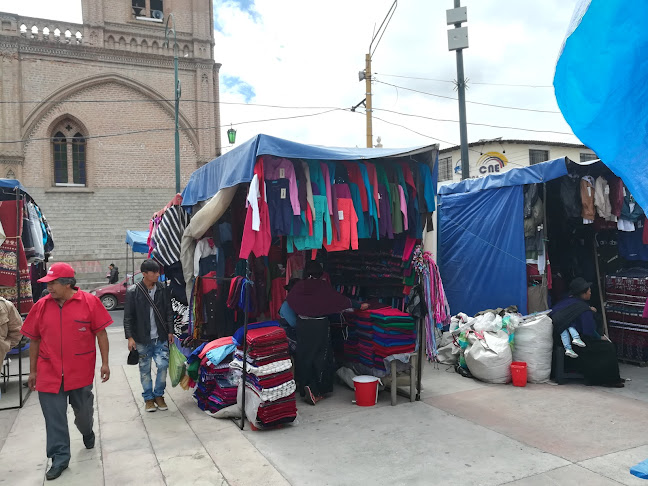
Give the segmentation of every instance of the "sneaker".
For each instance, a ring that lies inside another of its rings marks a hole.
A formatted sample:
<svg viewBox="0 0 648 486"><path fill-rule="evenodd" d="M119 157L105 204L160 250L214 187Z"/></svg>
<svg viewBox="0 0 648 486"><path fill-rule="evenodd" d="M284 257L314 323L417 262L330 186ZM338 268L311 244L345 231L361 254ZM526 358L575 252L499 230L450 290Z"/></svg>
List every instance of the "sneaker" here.
<svg viewBox="0 0 648 486"><path fill-rule="evenodd" d="M165 401L163 396L161 396L155 398L155 404L159 410L164 411L168 410L168 407Z"/></svg>
<svg viewBox="0 0 648 486"><path fill-rule="evenodd" d="M565 351L565 355L571 358L578 358L578 354L573 351L573 350L570 349Z"/></svg>
<svg viewBox="0 0 648 486"><path fill-rule="evenodd" d="M573 344L580 347L586 347L586 344L580 338L576 338L572 340L572 344Z"/></svg>
<svg viewBox="0 0 648 486"><path fill-rule="evenodd" d="M145 405L145 411L148 412L154 412L157 410L155 402L152 398L151 400L146 400Z"/></svg>

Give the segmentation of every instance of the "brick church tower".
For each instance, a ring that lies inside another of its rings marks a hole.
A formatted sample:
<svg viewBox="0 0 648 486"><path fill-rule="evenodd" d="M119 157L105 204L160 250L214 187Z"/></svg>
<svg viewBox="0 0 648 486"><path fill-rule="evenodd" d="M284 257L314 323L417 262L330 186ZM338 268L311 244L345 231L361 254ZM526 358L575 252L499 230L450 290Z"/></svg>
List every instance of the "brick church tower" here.
<svg viewBox="0 0 648 486"><path fill-rule="evenodd" d="M165 27L169 14L173 13L179 48L179 76L182 87L180 107L180 142L182 187L195 169L220 154L218 65L214 61L213 7L211 0L82 0L83 24L24 17L0 12L0 128L0 141L9 143L0 143L0 177L18 178L42 208L53 230L55 242L54 261L66 261L76 268L82 284L103 283L107 266L114 261L125 274L125 230L130 229L147 229L150 216L173 197L175 190L174 145L174 86L173 49L164 47Z"/></svg>

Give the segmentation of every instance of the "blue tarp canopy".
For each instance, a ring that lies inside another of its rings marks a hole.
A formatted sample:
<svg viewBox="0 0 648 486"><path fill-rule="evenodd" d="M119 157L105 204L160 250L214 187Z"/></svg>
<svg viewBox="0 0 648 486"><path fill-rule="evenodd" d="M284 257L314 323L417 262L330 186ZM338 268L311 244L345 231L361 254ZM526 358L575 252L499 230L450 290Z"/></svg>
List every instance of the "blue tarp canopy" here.
<svg viewBox="0 0 648 486"><path fill-rule="evenodd" d="M392 157L413 156L418 154L431 153L437 149L436 145L425 146L401 149L353 148L338 148L308 145L298 143L266 135L260 134L196 170L192 175L182 194L184 207L190 207L200 201L208 200L221 189L252 181L256 158L261 155L271 155L284 158L335 161L348 161L387 158ZM436 161L425 161L432 164Z"/></svg>
<svg viewBox="0 0 648 486"><path fill-rule="evenodd" d="M0 188L10 189L12 190L16 187L18 187L22 192L27 193L25 189L19 181L15 179L6 179L2 178L4 179L0 179Z"/></svg>
<svg viewBox="0 0 648 486"><path fill-rule="evenodd" d="M126 243L131 246L134 252L141 253L148 253L149 249L147 242L149 231L143 231L127 230L126 235Z"/></svg>
<svg viewBox="0 0 648 486"><path fill-rule="evenodd" d="M438 256L440 271L452 314L463 312L472 315L485 309L517 305L521 313L526 313L527 307L526 261L524 232L523 205L524 201L523 185L547 181L567 175L566 157L528 167L511 170L505 173L464 181L439 188L438 222L439 229Z"/></svg>
<svg viewBox="0 0 648 486"><path fill-rule="evenodd" d="M554 81L555 95L560 110L575 135L586 145L593 150L609 169L622 179L640 206L648 210L648 138L646 134L648 123L648 63L645 56L648 51L648 29L645 22L648 17L648 1L632 2L617 0L581 0L576 7L561 54L556 66Z"/></svg>

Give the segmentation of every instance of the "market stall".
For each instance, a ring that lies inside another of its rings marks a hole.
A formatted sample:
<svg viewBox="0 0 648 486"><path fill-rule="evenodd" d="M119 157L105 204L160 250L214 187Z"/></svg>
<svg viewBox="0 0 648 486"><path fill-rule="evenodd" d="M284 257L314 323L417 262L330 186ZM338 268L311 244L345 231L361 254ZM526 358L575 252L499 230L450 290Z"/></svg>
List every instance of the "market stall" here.
<svg viewBox="0 0 648 486"><path fill-rule="evenodd" d="M46 275L46 264L54 248L54 243L51 230L40 208L19 182L13 179L0 179L0 296L11 301L21 315L26 315L40 296L45 287L36 281ZM5 359L0 365L0 386L5 396L10 386L17 386L16 405L6 407L7 399L3 399L2 409L22 407L30 391L23 388L28 371L23 368L22 353L30 347L28 341L24 338L15 349L10 350Z"/></svg>
<svg viewBox="0 0 648 486"><path fill-rule="evenodd" d="M431 214L435 210L437 146L400 150L380 149L341 149L305 145L260 135L195 171L172 214L169 209L152 223L153 256L185 284L184 296L189 307L189 321L181 333L187 346L225 338L244 327L234 358L246 363L248 346L263 349L264 334L248 338L245 322L276 323L291 280L302 278L304 266L311 260L320 262L337 291L355 300L372 304L367 316L372 330L364 335L362 361L354 338L363 331L349 318L339 315L330 332L338 358L370 375L384 376L391 367L385 359L394 355L409 355L422 350L421 318L413 319L407 311L410 293L419 280L414 262L415 248L420 245L424 234L431 229ZM210 370L194 365L194 377L208 379L213 390L219 363L210 360ZM284 387L289 396L288 373L270 382ZM264 397L259 374L249 385ZM260 354L250 369L263 372L264 361ZM373 321L382 319L384 326L373 335ZM199 354L190 362L207 364ZM244 383L248 366L241 366ZM203 407L206 390L201 388ZM157 238L161 227L165 238ZM228 387L222 381L218 390ZM181 241L179 253L175 242Z"/></svg>
<svg viewBox="0 0 648 486"><path fill-rule="evenodd" d="M645 229L645 215L622 180L616 176L601 162L576 163L563 158L525 168L513 169L504 174L444 186L439 189L439 262L452 314L463 312L470 316L487 309L505 308L514 305L523 314L547 310L566 297L569 283L578 276L593 283L591 303L602 315L601 334L607 334L617 346L619 358L642 363L648 361L648 319L642 316L648 293L648 233Z"/></svg>

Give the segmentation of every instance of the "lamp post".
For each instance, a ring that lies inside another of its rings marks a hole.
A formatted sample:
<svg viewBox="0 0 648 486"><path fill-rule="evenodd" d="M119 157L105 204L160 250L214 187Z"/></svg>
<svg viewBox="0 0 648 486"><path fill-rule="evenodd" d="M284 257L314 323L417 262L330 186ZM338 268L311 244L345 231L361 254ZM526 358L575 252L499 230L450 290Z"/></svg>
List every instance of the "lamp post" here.
<svg viewBox="0 0 648 486"><path fill-rule="evenodd" d="M181 84L178 75L178 59L179 47L177 41L175 18L172 13L168 15L165 30L165 39L164 46L168 49L170 36L172 33L174 42L173 47L174 56L175 102L175 164L176 186L176 193L180 193L181 188L180 185L180 164L179 129L179 106L181 94ZM172 20L172 27L169 25Z"/></svg>

